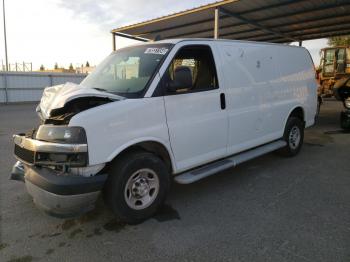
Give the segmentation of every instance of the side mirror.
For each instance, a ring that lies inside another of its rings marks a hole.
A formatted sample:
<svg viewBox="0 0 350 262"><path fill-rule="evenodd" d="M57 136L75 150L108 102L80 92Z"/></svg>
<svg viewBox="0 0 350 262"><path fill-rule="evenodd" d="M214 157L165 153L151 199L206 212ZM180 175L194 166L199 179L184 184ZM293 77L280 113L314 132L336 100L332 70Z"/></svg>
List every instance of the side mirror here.
<svg viewBox="0 0 350 262"><path fill-rule="evenodd" d="M167 86L167 90L170 92L175 92L180 89L187 89L192 88L193 83L192 82L192 76L190 68L185 66L179 66L175 69L174 76L174 80L169 82Z"/></svg>

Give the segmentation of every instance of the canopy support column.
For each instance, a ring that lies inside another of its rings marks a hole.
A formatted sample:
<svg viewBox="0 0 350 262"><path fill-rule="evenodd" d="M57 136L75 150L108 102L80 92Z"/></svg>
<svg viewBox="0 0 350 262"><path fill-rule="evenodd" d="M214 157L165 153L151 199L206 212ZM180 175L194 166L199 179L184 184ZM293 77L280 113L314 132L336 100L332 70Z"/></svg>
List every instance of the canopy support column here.
<svg viewBox="0 0 350 262"><path fill-rule="evenodd" d="M220 12L219 8L215 8L214 11L214 39L218 39L219 35L219 20Z"/></svg>
<svg viewBox="0 0 350 262"><path fill-rule="evenodd" d="M112 32L112 47L113 51L116 51L116 37L114 32Z"/></svg>

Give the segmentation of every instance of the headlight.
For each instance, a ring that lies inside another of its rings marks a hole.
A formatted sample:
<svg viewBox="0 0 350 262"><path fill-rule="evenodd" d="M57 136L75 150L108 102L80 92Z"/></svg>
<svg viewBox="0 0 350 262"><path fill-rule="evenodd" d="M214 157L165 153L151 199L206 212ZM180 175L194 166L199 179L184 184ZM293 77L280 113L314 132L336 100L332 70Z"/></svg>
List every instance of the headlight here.
<svg viewBox="0 0 350 262"><path fill-rule="evenodd" d="M50 142L62 143L71 144L86 144L87 142L85 130L81 127L58 126L48 125L40 125L36 133L36 139L39 140Z"/></svg>
<svg viewBox="0 0 350 262"><path fill-rule="evenodd" d="M344 106L348 109L350 109L350 99L349 98L344 101Z"/></svg>

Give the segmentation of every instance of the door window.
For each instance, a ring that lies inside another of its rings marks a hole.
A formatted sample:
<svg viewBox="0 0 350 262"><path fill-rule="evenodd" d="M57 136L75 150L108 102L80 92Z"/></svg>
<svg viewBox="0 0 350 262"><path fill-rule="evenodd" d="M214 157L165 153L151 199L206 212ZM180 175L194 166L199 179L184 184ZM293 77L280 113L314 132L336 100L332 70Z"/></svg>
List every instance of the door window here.
<svg viewBox="0 0 350 262"><path fill-rule="evenodd" d="M185 71L190 72L191 76L192 83L189 87L177 89L175 92L170 92L166 90L166 94L174 94L190 92L194 92L210 90L218 88L218 84L214 60L211 50L209 46L187 46L180 49L169 66L163 77L163 81L165 90L170 83L176 81L175 77L176 73L180 68Z"/></svg>

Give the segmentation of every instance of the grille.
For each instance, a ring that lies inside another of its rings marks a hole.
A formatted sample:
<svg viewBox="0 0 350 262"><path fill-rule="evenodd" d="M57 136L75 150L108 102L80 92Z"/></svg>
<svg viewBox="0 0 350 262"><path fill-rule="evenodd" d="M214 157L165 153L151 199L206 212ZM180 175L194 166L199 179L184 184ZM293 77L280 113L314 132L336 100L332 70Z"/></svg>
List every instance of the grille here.
<svg viewBox="0 0 350 262"><path fill-rule="evenodd" d="M21 147L17 145L15 145L14 153L17 157L26 162L32 164L34 163L34 157L35 153L34 152Z"/></svg>

